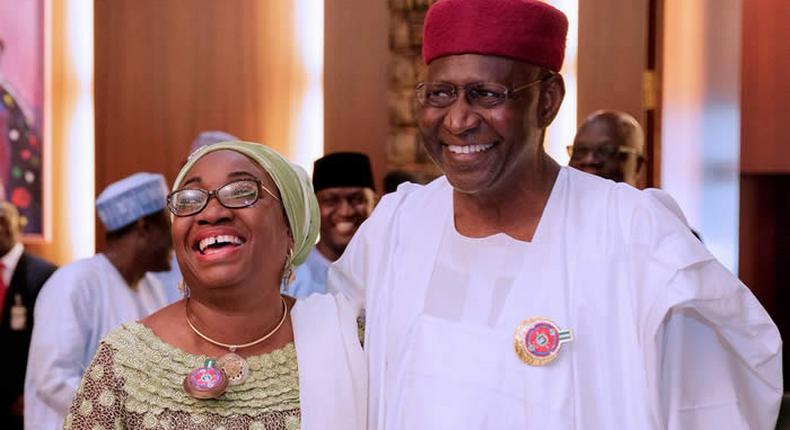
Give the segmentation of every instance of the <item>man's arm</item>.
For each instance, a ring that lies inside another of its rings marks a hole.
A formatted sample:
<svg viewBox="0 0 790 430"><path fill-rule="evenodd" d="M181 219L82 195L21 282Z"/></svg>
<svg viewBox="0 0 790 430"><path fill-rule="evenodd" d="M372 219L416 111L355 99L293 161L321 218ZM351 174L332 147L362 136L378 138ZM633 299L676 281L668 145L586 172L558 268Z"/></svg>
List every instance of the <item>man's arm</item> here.
<svg viewBox="0 0 790 430"><path fill-rule="evenodd" d="M766 312L749 290L714 259L680 271L667 286L672 303L654 337L657 368L658 407L667 429L708 428L753 429L771 429L775 427L782 395L781 342L778 330Z"/></svg>
<svg viewBox="0 0 790 430"><path fill-rule="evenodd" d="M84 370L83 360L89 335L87 320L89 316L87 297L81 297L78 281L55 273L43 287L34 309L35 323L32 336L26 378L25 403L32 404L43 403L65 417ZM27 410L36 411L35 407Z"/></svg>

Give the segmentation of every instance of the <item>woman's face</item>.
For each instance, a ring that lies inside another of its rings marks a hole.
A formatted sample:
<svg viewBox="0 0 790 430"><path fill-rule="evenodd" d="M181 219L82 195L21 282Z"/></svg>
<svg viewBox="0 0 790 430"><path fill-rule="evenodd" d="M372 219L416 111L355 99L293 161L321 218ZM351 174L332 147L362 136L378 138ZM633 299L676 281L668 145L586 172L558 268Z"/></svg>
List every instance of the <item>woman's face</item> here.
<svg viewBox="0 0 790 430"><path fill-rule="evenodd" d="M178 262L185 280L193 293L205 289L214 289L239 285L279 285L287 253L292 243L281 203L263 190L259 190L257 202L248 207L233 209L223 207L213 195L203 210L194 215L183 217L174 217L172 227L173 244ZM245 179L260 180L264 186L280 197L273 180L259 165L240 153L229 150L220 150L208 154L197 161L184 178L180 189L199 189L213 191L233 181Z"/></svg>

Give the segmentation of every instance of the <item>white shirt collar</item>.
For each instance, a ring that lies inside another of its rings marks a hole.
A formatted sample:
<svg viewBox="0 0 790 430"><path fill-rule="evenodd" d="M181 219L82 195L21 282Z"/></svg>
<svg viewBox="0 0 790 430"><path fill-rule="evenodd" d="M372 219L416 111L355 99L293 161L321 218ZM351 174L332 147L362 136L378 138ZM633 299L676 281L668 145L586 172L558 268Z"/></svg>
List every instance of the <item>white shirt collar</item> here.
<svg viewBox="0 0 790 430"><path fill-rule="evenodd" d="M17 242L0 260L4 266L2 273L3 280L6 286L9 286L12 277L21 256L24 251L24 247L21 242Z"/></svg>

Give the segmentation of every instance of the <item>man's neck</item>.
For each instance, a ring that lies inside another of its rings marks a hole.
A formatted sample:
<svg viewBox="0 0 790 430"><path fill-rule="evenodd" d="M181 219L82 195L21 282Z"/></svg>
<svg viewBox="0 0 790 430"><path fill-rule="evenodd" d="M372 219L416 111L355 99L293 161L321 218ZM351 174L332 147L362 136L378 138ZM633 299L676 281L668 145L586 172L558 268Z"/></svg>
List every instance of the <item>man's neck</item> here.
<svg viewBox="0 0 790 430"><path fill-rule="evenodd" d="M468 237L487 237L501 232L521 241L531 241L539 223L560 169L559 165L550 159L532 168L526 177L505 185L502 190L492 190L484 194L468 194L456 191L453 192L454 221L457 232Z"/></svg>
<svg viewBox="0 0 790 430"><path fill-rule="evenodd" d="M146 270L140 266L139 259L129 253L111 246L109 246L107 250L103 253L105 256L120 274L130 288L135 289L138 282L142 279L145 274Z"/></svg>
<svg viewBox="0 0 790 430"><path fill-rule="evenodd" d="M330 246L323 241L319 241L319 242L316 246L316 248L321 255L331 262L335 261L342 255L342 251L339 251Z"/></svg>

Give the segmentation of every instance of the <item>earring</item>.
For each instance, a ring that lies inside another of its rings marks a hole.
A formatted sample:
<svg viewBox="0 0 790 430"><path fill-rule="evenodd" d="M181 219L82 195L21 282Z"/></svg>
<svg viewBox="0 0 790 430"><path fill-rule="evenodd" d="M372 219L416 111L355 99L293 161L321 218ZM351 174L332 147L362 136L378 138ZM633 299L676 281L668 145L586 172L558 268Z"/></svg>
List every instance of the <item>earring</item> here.
<svg viewBox="0 0 790 430"><path fill-rule="evenodd" d="M189 288L188 286L183 279L181 279L178 284L178 289L184 298L189 297Z"/></svg>
<svg viewBox="0 0 790 430"><path fill-rule="evenodd" d="M291 283L296 279L296 275L292 264L293 260L293 249L291 248L289 252L283 268L282 281L285 291L287 291Z"/></svg>

